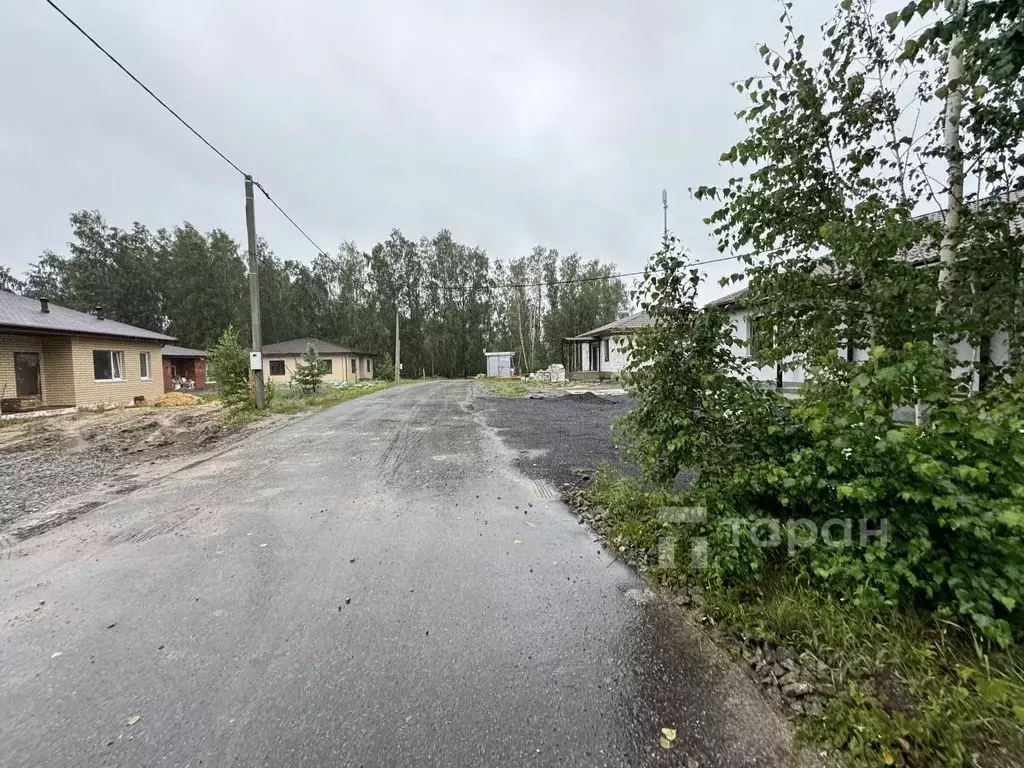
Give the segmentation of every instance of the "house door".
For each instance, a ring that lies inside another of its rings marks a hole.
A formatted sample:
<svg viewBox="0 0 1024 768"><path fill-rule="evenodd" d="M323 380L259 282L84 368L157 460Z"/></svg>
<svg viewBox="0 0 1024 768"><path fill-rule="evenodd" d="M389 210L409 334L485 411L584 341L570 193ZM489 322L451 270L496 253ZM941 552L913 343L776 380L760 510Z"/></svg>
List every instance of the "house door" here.
<svg viewBox="0 0 1024 768"><path fill-rule="evenodd" d="M16 387L16 397L41 397L39 353L32 353L16 352L14 356L14 360Z"/></svg>
<svg viewBox="0 0 1024 768"><path fill-rule="evenodd" d="M599 360L600 342L596 343L591 343L589 346L590 362L589 371L599 371L600 369Z"/></svg>

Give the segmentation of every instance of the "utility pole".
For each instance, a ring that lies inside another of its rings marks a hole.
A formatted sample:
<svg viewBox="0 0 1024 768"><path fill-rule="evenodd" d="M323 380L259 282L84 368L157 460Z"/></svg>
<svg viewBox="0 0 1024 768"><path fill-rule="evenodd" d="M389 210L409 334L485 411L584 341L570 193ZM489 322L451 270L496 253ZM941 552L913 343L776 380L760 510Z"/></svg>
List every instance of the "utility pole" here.
<svg viewBox="0 0 1024 768"><path fill-rule="evenodd" d="M262 364L262 343L258 265L256 245L256 236L254 206L253 181L251 175L245 174L245 203L248 249L249 284L250 294L251 316L252 362L256 410L265 410L265 395ZM258 360L259 366L254 365Z"/></svg>
<svg viewBox="0 0 1024 768"><path fill-rule="evenodd" d="M400 380L400 351L399 308L396 301L395 324L395 348L394 371L394 379L396 383Z"/></svg>
<svg viewBox="0 0 1024 768"><path fill-rule="evenodd" d="M663 213L663 239L667 245L668 235L667 218L668 202L667 189L663 189L662 193Z"/></svg>

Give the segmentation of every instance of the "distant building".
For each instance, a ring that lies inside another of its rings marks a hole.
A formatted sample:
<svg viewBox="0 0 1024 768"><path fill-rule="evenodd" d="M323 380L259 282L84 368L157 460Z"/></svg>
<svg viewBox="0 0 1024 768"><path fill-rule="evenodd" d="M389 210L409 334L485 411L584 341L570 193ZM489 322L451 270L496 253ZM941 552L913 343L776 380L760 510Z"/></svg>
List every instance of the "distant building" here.
<svg viewBox="0 0 1024 768"><path fill-rule="evenodd" d="M513 374L513 366L514 352L484 352L487 363L487 378L510 378Z"/></svg>
<svg viewBox="0 0 1024 768"><path fill-rule="evenodd" d="M652 325L652 320L646 312L639 312L598 327L577 336L563 339L568 346L566 361L568 379L573 380L594 380L618 377L629 364L634 335L639 331Z"/></svg>
<svg viewBox="0 0 1024 768"><path fill-rule="evenodd" d="M290 382L297 363L311 342L325 365L323 381L330 383L353 382L372 380L374 376L373 369L373 353L343 347L317 339L309 338L302 338L263 346L262 351L264 380L279 384L285 384Z"/></svg>
<svg viewBox="0 0 1024 768"><path fill-rule="evenodd" d="M176 340L171 336L107 319L99 306L92 315L53 304L44 298L34 299L0 290L0 411L4 412L75 406L129 404L159 397L165 391L159 372L161 368L161 344Z"/></svg>

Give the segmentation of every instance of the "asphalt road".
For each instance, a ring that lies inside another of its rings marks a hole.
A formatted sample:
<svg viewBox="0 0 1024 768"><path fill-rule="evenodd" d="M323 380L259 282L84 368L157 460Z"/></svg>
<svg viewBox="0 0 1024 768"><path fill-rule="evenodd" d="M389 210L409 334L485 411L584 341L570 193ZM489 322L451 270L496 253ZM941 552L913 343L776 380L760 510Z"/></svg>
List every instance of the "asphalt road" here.
<svg viewBox="0 0 1024 768"><path fill-rule="evenodd" d="M477 410L469 381L405 386L343 404L237 446L212 459L0 554L0 761L5 766L615 766L659 765L740 766L789 765L789 731L744 678L633 574L602 551L545 484L517 472L512 455ZM667 752L656 745L661 727L677 728L676 746Z"/></svg>

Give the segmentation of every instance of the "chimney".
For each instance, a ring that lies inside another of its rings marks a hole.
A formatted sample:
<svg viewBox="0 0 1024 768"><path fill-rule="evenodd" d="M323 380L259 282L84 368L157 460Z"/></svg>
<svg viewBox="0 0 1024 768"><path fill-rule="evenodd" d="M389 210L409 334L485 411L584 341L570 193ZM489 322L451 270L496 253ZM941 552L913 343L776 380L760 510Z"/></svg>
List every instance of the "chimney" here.
<svg viewBox="0 0 1024 768"><path fill-rule="evenodd" d="M40 308L41 313L49 313L49 299L44 296L39 296Z"/></svg>
<svg viewBox="0 0 1024 768"><path fill-rule="evenodd" d="M100 304L95 307L95 314L98 320L104 320L103 308Z"/></svg>

